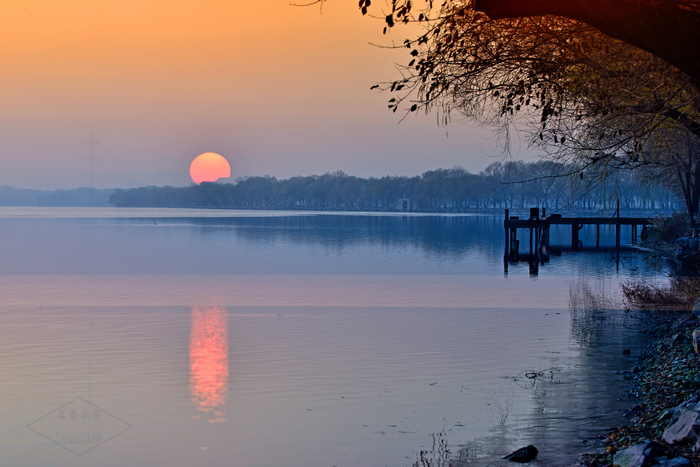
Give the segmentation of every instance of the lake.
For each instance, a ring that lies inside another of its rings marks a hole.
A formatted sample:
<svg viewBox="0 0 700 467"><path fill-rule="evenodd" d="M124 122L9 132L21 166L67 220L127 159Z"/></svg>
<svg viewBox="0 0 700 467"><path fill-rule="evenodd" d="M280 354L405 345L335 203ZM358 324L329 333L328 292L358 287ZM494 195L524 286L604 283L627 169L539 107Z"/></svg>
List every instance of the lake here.
<svg viewBox="0 0 700 467"><path fill-rule="evenodd" d="M541 452L534 465L557 466L570 464L595 445L595 437L623 421L622 415L633 403L627 400L627 374L646 345L635 315L620 308L620 284L634 277L660 281L659 264L651 264L637 251L561 252L532 275L527 263L512 264L504 271L502 218L498 216L92 208L0 208L0 366L3 370L0 392L0 465L51 466L387 466L508 465L500 458L518 448L533 443ZM570 233L564 228L552 231L552 243L565 245ZM614 244L614 231L603 228L601 244ZM592 229L581 234L584 245L594 244Z"/></svg>

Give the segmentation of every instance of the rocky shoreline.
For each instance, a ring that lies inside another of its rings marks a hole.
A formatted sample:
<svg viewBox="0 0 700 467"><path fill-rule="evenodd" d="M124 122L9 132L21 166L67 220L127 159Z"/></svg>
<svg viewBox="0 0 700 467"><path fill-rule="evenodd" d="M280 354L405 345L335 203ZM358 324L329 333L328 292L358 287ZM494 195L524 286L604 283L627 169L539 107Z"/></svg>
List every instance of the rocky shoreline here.
<svg viewBox="0 0 700 467"><path fill-rule="evenodd" d="M615 466L624 467L667 467L700 466L700 357L693 346L693 330L700 326L698 316L690 312L659 316L648 331L655 339L649 351L640 357L638 364L629 376L634 384L629 396L638 403L626 415L631 423L613 429L600 437L602 453L584 454L581 465L591 467Z"/></svg>

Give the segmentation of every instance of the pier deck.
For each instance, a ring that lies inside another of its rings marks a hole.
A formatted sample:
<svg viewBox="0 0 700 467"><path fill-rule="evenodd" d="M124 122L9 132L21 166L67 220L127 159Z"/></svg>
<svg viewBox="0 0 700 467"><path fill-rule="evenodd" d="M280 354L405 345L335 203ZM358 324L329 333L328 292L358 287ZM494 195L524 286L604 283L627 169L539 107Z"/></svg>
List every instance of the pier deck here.
<svg viewBox="0 0 700 467"><path fill-rule="evenodd" d="M517 237L517 229L529 229L529 256L540 256L542 261L547 261L549 254L550 225L571 225L571 250L577 250L581 248L581 243L579 239L579 231L585 225L596 225L596 247L600 246L599 241L600 237L599 230L601 225L615 226L615 248L620 249L620 230L623 225L632 225L632 243L637 241L637 226L645 226L649 224L649 219L641 217L619 217L619 207L616 215L611 217L563 217L559 215L546 216L544 207L540 215L539 208L530 208L530 218L524 219L509 215L509 210L505 210L504 226L505 232L505 260L518 260L519 252L519 241Z"/></svg>

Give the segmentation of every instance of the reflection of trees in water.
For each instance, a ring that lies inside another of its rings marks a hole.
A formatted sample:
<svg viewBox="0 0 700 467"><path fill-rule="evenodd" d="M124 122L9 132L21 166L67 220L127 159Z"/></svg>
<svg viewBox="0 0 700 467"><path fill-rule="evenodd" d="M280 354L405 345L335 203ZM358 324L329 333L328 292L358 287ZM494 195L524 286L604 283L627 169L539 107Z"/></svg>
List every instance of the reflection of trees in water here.
<svg viewBox="0 0 700 467"><path fill-rule="evenodd" d="M515 465L501 458L516 449L531 444L539 449L537 464L544 466L573 465L582 453L589 451L597 436L606 432L608 428L624 422L623 415L634 402L627 400L629 386L626 377L635 363L636 357L644 351L647 342L638 320L617 306L619 292L603 282L578 281L570 286L571 339L572 351L553 354L551 361L557 367L546 370L523 370L522 378L514 380L514 386L530 393L532 400L531 413L513 414L507 406L498 409L503 415L490 431L490 435L466 443L459 453L452 453L449 462L434 465L469 466L502 466Z"/></svg>
<svg viewBox="0 0 700 467"><path fill-rule="evenodd" d="M468 250L486 248L496 254L502 254L503 236L502 220L496 216L416 216L322 215L300 215L264 217L204 218L180 219L172 221L191 223L201 227L203 233L210 234L233 230L235 236L248 242L269 245L279 241L300 245L310 245L341 250L362 244L389 246L414 247L439 256L464 255Z"/></svg>
<svg viewBox="0 0 700 467"><path fill-rule="evenodd" d="M571 343L575 345L575 355L561 360L563 370L553 381L545 378L537 381L534 394L534 408L530 427L525 430L533 440L542 445L543 460L547 452L554 456L569 453L570 458L553 459L552 465L575 462L577 456L590 449L588 444L612 426L625 422L623 415L633 402L626 399L630 388L627 378L639 355L645 350L646 338L637 319L621 309L619 302L620 291L605 281L580 281L570 284L570 331Z"/></svg>
<svg viewBox="0 0 700 467"><path fill-rule="evenodd" d="M421 450L418 454L418 459L412 465L412 467L445 467L452 466L454 462L458 462L466 460L469 455L469 447L461 447L454 453L449 447L444 429L442 432L432 434L432 447L429 449Z"/></svg>
<svg viewBox="0 0 700 467"><path fill-rule="evenodd" d="M570 286L569 293L569 304L571 319L571 336L580 346L586 348L595 345L597 339L604 329L606 322L610 317L610 312L614 307L611 299L602 293L594 293L589 283L579 282Z"/></svg>

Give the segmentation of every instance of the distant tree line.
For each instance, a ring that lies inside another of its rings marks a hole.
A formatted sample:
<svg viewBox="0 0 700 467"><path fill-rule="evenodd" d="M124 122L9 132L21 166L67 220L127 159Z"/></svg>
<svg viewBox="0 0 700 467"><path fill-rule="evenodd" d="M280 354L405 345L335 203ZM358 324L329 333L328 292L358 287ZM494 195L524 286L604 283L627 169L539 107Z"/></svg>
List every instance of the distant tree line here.
<svg viewBox="0 0 700 467"><path fill-rule="evenodd" d="M45 190L16 188L8 186L0 186L0 205L5 206L35 206L58 207L87 207L91 206L102 207L113 206L109 199L114 189L100 189L84 187L75 189L57 190Z"/></svg>
<svg viewBox="0 0 700 467"><path fill-rule="evenodd" d="M494 162L477 175L460 168L430 170L415 177L393 176L362 178L348 175L340 171L321 175L299 176L281 180L268 176L257 176L241 178L234 183L204 183L187 187L155 186L127 189L115 189L109 199L117 207L186 207L209 208L389 211L448 212L486 211L506 208L517 209L539 206L550 209L603 210L615 209L618 201L622 209L669 210L683 206L679 196L670 189L661 176L647 171L617 171L606 177L590 172L584 177L580 167L549 161L527 162L525 161Z"/></svg>

